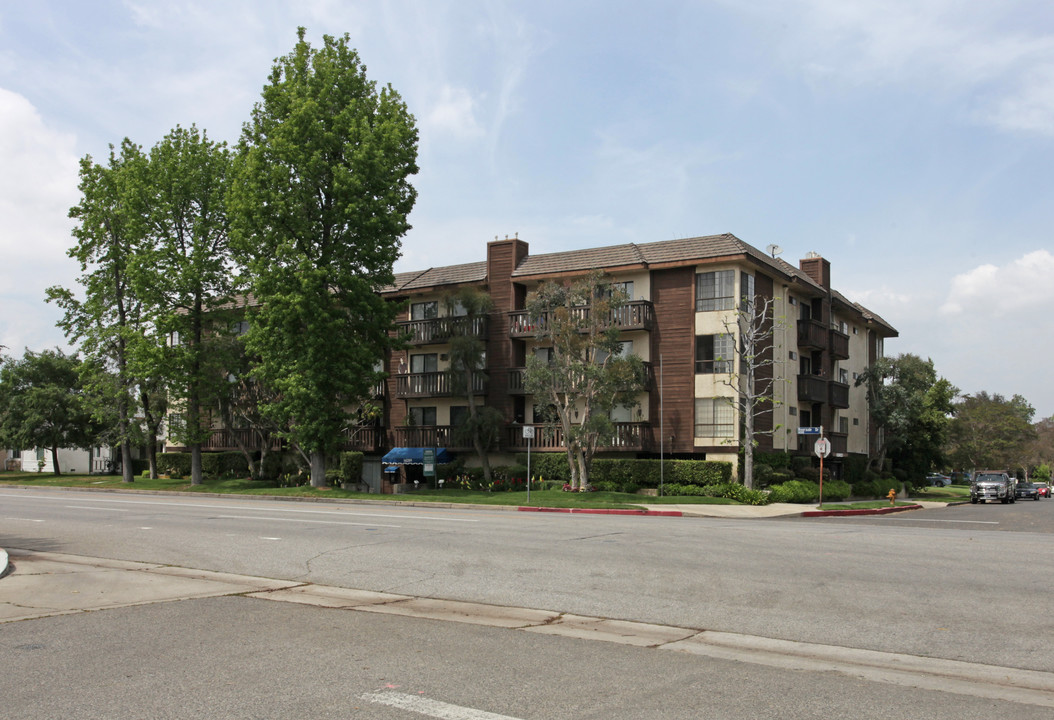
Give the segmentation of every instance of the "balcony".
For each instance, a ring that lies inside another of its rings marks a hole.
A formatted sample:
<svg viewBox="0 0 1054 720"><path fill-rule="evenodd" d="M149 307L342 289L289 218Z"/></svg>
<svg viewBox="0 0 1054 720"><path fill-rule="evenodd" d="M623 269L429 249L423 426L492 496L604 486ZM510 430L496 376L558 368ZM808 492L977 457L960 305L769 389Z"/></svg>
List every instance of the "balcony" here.
<svg viewBox="0 0 1054 720"><path fill-rule="evenodd" d="M488 338L488 317L481 317L471 318L464 316L454 316L419 320L404 321L396 323L400 330L400 334L409 336L407 342L412 346L418 346L449 343L452 337L470 336L483 340Z"/></svg>
<svg viewBox="0 0 1054 720"><path fill-rule="evenodd" d="M829 432L827 436L831 443L831 456L843 456L847 454L848 450L848 433Z"/></svg>
<svg viewBox="0 0 1054 720"><path fill-rule="evenodd" d="M257 451L261 449L260 435L249 428L236 430L213 429L211 435L202 445L202 451L237 451L244 447L250 451ZM281 438L271 437L268 443L268 450L281 450Z"/></svg>
<svg viewBox="0 0 1054 720"><path fill-rule="evenodd" d="M451 386L450 375L446 372L427 372L396 375L396 397L402 399L432 397L447 397L456 395ZM473 377L473 393L486 394L488 387L488 379L485 373L475 373Z"/></svg>
<svg viewBox="0 0 1054 720"><path fill-rule="evenodd" d="M524 380L526 371L525 367L509 368L507 375L507 393L511 395L527 395L524 385ZM644 373L644 386L641 390L646 391L654 387L655 377L652 363L648 362L642 362Z"/></svg>
<svg viewBox="0 0 1054 720"><path fill-rule="evenodd" d="M363 426L353 426L345 429L343 433L343 449L348 451L377 452L384 447L385 433L384 428L373 425Z"/></svg>
<svg viewBox="0 0 1054 720"><path fill-rule="evenodd" d="M627 301L620 307L611 311L607 327L615 326L625 331L638 330L652 330L654 326L654 306L649 300ZM534 337L545 331L548 321L547 315L532 318L526 311L509 312L510 328L510 337L517 338ZM584 322L589 318L590 306L571 308L572 316L578 321Z"/></svg>
<svg viewBox="0 0 1054 720"><path fill-rule="evenodd" d="M840 359L844 360L849 359L850 355L849 350L849 335L833 328L830 331L830 351L832 356L836 359Z"/></svg>
<svg viewBox="0 0 1054 720"><path fill-rule="evenodd" d="M821 377L814 375L797 375L797 396L798 400L812 403L824 403L828 402L828 397L827 382Z"/></svg>
<svg viewBox="0 0 1054 720"><path fill-rule="evenodd" d="M457 445L454 440L454 427L449 425L429 425L396 427L391 430L392 447L447 448L445 449L466 451L472 449L471 447Z"/></svg>
<svg viewBox="0 0 1054 720"><path fill-rule="evenodd" d="M649 450L652 446L652 428L649 423L639 422L615 422L611 438L602 438L597 451L622 451L633 452ZM541 451L556 451L565 450L562 428L558 425L541 423L534 424L535 436L531 443L531 449ZM513 424L506 427L504 448L513 451L527 451L527 440L522 437L523 424Z"/></svg>
<svg viewBox="0 0 1054 720"><path fill-rule="evenodd" d="M811 320L798 320L797 325L797 340L799 348L804 348L816 350L823 350L828 348L828 329L821 321Z"/></svg>
<svg viewBox="0 0 1054 720"><path fill-rule="evenodd" d="M836 408L845 409L849 407L849 385L838 382L832 381L828 384L829 394L828 403Z"/></svg>

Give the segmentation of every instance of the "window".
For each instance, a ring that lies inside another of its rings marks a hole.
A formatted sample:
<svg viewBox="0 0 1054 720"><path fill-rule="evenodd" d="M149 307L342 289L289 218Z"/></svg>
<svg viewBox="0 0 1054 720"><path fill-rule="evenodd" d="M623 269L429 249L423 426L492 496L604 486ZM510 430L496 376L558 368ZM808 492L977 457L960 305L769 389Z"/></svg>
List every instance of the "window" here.
<svg viewBox="0 0 1054 720"><path fill-rule="evenodd" d="M467 406L452 406L450 409L450 425L454 427L458 427L464 424L469 419L469 411Z"/></svg>
<svg viewBox="0 0 1054 720"><path fill-rule="evenodd" d="M243 320L232 323L231 328L232 333L237 336L241 336L247 333L249 328L249 322L246 320Z"/></svg>
<svg viewBox="0 0 1054 720"><path fill-rule="evenodd" d="M413 303L411 306L411 320L419 320L432 319L438 317L438 301L427 301L429 302Z"/></svg>
<svg viewBox="0 0 1054 720"><path fill-rule="evenodd" d="M463 317L468 315L468 311L460 300L454 300L449 306L449 314L453 317Z"/></svg>
<svg viewBox="0 0 1054 720"><path fill-rule="evenodd" d="M614 357L623 358L629 357L632 353L633 343L632 341L619 341L619 349L614 353ZM601 364L605 363L609 356L606 350L598 349L595 356L595 361L597 364Z"/></svg>
<svg viewBox="0 0 1054 720"><path fill-rule="evenodd" d="M789 351L789 359L793 361L797 359L797 353L794 351Z"/></svg>
<svg viewBox="0 0 1054 720"><path fill-rule="evenodd" d="M844 321L838 321L838 328L841 333L849 335L849 328L848 324Z"/></svg>
<svg viewBox="0 0 1054 720"><path fill-rule="evenodd" d="M839 382L848 385L849 383L849 374L848 370L843 368L844 369L839 369Z"/></svg>
<svg viewBox="0 0 1054 720"><path fill-rule="evenodd" d="M853 326L852 330L852 334L855 335L859 334L858 333L858 328L855 326Z"/></svg>
<svg viewBox="0 0 1054 720"><path fill-rule="evenodd" d="M754 276L742 271L740 282L740 309L744 312L750 312L753 307L755 295L755 280Z"/></svg>
<svg viewBox="0 0 1054 720"><path fill-rule="evenodd" d="M695 437L699 438L706 437L732 437L734 433L734 411L730 400L726 398L702 398L696 400L695 409Z"/></svg>
<svg viewBox="0 0 1054 720"><path fill-rule="evenodd" d="M436 407L411 407L409 410L409 416L411 420L411 424L418 426L432 426L436 425Z"/></svg>
<svg viewBox="0 0 1054 720"><path fill-rule="evenodd" d="M21 459L21 450L12 450L12 459Z"/></svg>
<svg viewBox="0 0 1054 720"><path fill-rule="evenodd" d="M855 426L859 426L859 418L853 418L853 425Z"/></svg>
<svg viewBox="0 0 1054 720"><path fill-rule="evenodd" d="M789 415L793 417L793 416L797 416L798 412L796 407L791 406L790 408L789 406Z"/></svg>
<svg viewBox="0 0 1054 720"><path fill-rule="evenodd" d="M789 297L789 303L792 307L793 306L797 305L798 303L797 299L793 297Z"/></svg>
<svg viewBox="0 0 1054 720"><path fill-rule="evenodd" d="M437 372L438 368L438 357L434 352L429 354L425 354L411 355L410 360L410 373L415 374L433 372Z"/></svg>
<svg viewBox="0 0 1054 720"><path fill-rule="evenodd" d="M633 299L634 284L633 281L625 281L623 282L611 282L610 287L611 291L621 291L624 295L624 299L628 301Z"/></svg>
<svg viewBox="0 0 1054 720"><path fill-rule="evenodd" d="M734 297L735 291L734 287L735 279L733 270L697 273L696 284L696 311L700 312L731 309L735 308Z"/></svg>
<svg viewBox="0 0 1054 720"><path fill-rule="evenodd" d="M719 334L715 335L696 336L696 374L732 373L732 360L734 356L734 346L733 337L729 334Z"/></svg>
<svg viewBox="0 0 1054 720"><path fill-rule="evenodd" d="M847 417L840 417L838 421L839 423L839 432L843 434L848 434L849 430L849 421Z"/></svg>
<svg viewBox="0 0 1054 720"><path fill-rule="evenodd" d="M546 365L552 364L554 353L553 348L549 347L536 347L533 352L536 358Z"/></svg>

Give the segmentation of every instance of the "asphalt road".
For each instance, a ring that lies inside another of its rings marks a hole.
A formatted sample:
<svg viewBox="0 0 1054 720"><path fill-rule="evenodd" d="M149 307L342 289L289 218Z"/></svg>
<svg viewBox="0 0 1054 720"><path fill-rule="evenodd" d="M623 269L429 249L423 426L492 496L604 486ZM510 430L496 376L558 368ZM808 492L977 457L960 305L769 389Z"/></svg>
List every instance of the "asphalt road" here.
<svg viewBox="0 0 1054 720"><path fill-rule="evenodd" d="M1039 552L1019 561L1021 547L1040 548L1050 540L1054 503L954 507L871 519L739 520L569 515L351 505L4 489L0 491L0 546L159 563L393 593L562 612L975 663L1054 672L1054 636L1040 613L1019 610L1049 607L1048 592L1054 577L1054 554ZM981 717L992 702L955 695L951 714L913 714L897 704L874 704L883 691L862 680L857 688L818 674L808 679L824 688L813 698L799 677L776 678L777 670L732 662L721 676L723 661L641 656L630 650L568 640L568 666L553 664L552 649L523 649L496 630L477 631L486 641L462 658L462 631L434 622L425 635L455 633L455 640L423 648L378 640L386 653L420 655L410 667L434 667L446 690L424 690L425 695L516 717L595 717L570 703L565 688L586 693L592 705L615 717L697 717L702 706L715 717ZM489 706L469 691L474 658L488 658L497 675L531 688L540 676L551 690L525 704L492 694ZM804 713L725 714L720 708L746 696L754 710L792 699ZM207 627L196 627L185 642L198 643L203 663L221 656ZM80 622L79 616L16 623L1 630L5 648L13 631ZM293 678L303 681L303 672L331 677L333 663L289 661ZM1025 705L1000 708L999 717L1048 717ZM925 703L928 691L897 689L896 697ZM417 717L378 709L347 717ZM140 611L128 609L88 614L93 620L127 612L137 623ZM815 703L844 710L840 715L807 712ZM366 673L356 690L376 689L376 676ZM310 626L312 613L285 608L295 619ZM614 706L583 689L604 686ZM385 674L404 687L416 674ZM868 713L847 710L850 704L863 701ZM272 717L263 712L212 717ZM655 712L668 697L670 714ZM639 706L642 714L612 711ZM233 604L252 603L248 598L228 598ZM48 645L29 639L18 646ZM402 630L408 639L423 631ZM270 632L269 619L257 631ZM639 705L628 704L631 690Z"/></svg>

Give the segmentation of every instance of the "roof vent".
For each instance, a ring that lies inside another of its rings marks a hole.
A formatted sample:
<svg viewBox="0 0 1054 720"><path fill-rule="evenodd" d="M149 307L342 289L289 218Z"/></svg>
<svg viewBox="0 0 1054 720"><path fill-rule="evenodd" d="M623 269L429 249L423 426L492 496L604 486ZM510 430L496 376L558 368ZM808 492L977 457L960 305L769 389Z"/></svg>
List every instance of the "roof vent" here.
<svg viewBox="0 0 1054 720"><path fill-rule="evenodd" d="M817 259L822 257L820 254L814 251L811 251L806 254L806 259Z"/></svg>

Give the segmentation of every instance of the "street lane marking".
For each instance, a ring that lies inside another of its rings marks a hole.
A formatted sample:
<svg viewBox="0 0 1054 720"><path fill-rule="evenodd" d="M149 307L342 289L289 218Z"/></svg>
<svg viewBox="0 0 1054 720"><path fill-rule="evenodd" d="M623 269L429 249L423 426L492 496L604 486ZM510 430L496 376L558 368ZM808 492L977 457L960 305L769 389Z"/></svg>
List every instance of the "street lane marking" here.
<svg viewBox="0 0 1054 720"><path fill-rule="evenodd" d="M80 509L98 511L121 512L128 512L128 509L118 508L95 507L87 506L65 506L69 509Z"/></svg>
<svg viewBox="0 0 1054 720"><path fill-rule="evenodd" d="M279 541L282 539L279 537L271 537L261 536L259 539L267 540L272 541Z"/></svg>
<svg viewBox="0 0 1054 720"><path fill-rule="evenodd" d="M10 520L14 521L19 520L24 521L42 523L46 521L42 519L23 518L13 517L6 517L5 520Z"/></svg>
<svg viewBox="0 0 1054 720"><path fill-rule="evenodd" d="M371 523L345 522L329 520L318 520L302 518L282 518L250 516L222 515L217 516L218 519L235 519L303 523L326 524L369 527L380 527L401 529L402 526Z"/></svg>
<svg viewBox="0 0 1054 720"><path fill-rule="evenodd" d="M414 514L409 511L401 515L391 514L338 511L308 510L289 508L269 508L265 510L243 505L238 507L243 510L251 511L320 514L328 514L344 516L369 517L376 517L407 520L430 520L450 522L473 523L479 523L479 519L454 518ZM189 503L177 501L156 501L83 498L83 502L137 504L176 507L216 509L230 509L231 505L217 505L201 503ZM48 496L42 496L5 494L5 498L25 499L58 500L68 500L68 498L56 498Z"/></svg>
<svg viewBox="0 0 1054 720"><path fill-rule="evenodd" d="M999 521L980 521L958 520L939 519L917 518L898 518L906 521L917 522L934 522L955 523L978 524L993 524L998 525Z"/></svg>
<svg viewBox="0 0 1054 720"><path fill-rule="evenodd" d="M405 710L441 720L520 720L511 716L492 713L472 708L465 707L430 699L419 695L410 695L405 693L390 691L383 692L365 693L359 697L363 700Z"/></svg>

